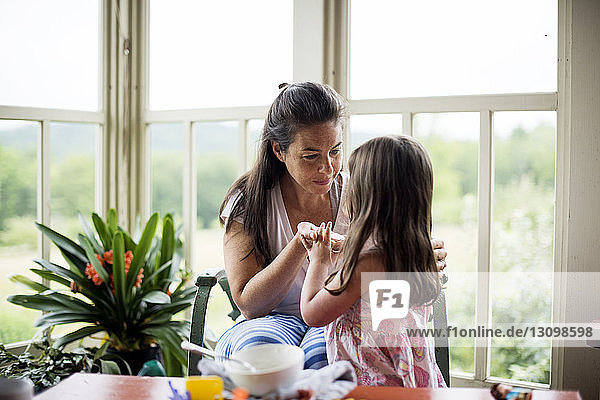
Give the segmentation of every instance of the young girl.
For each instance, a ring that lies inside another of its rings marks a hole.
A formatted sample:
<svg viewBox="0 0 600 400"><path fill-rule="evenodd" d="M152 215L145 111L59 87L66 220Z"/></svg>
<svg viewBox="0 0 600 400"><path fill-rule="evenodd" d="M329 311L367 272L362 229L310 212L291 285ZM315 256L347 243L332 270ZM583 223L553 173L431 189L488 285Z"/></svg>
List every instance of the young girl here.
<svg viewBox="0 0 600 400"><path fill-rule="evenodd" d="M446 386L435 360L434 350L426 339L407 336L405 328L425 328L432 309L431 305L439 294L440 289L435 258L430 239L432 189L433 181L431 165L427 153L417 140L406 136L373 138L355 150L349 160L350 181L346 200L350 223L343 250L339 254L331 250L331 223L321 225L317 231L301 238L307 250L310 262L301 294L301 311L304 321L311 326L326 326L325 331L328 361L347 360L353 364L360 384L373 386L440 387ZM375 333L371 326L369 302L361 299L361 276L362 272L404 272L411 276L410 307L406 318L384 320ZM330 274L332 268L337 270Z"/></svg>

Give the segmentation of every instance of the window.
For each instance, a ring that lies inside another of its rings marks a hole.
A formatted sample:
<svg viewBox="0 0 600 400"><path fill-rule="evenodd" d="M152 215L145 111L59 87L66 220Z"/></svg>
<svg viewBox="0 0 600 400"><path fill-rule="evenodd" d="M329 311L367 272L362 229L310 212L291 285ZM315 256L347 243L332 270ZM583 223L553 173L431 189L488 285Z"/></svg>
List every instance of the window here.
<svg viewBox="0 0 600 400"><path fill-rule="evenodd" d="M186 260L196 274L207 268L223 268L222 241L223 231L218 220L219 207L228 187L256 160L255 143L258 139L267 108L277 94L279 83L293 81L294 20L293 1L269 0L254 1L208 2L149 0L148 80L149 86L147 121L152 163L152 188L151 211L181 210L184 238L193 245L187 251ZM227 300L224 295L209 304L208 316L212 330L223 331L230 323L224 313Z"/></svg>
<svg viewBox="0 0 600 400"><path fill-rule="evenodd" d="M557 20L558 6L556 1L537 0L524 2L514 0L491 3L474 0L411 2L401 2L390 0L352 0L350 12L351 23L350 42L350 94L352 99L412 97L507 93L555 92L557 87Z"/></svg>
<svg viewBox="0 0 600 400"><path fill-rule="evenodd" d="M0 65L0 206L0 298L0 342L5 344L32 339L36 329L32 324L39 316L38 312L15 306L4 300L8 295L22 293L27 290L7 280L7 275L16 273L38 278L27 270L35 265L31 260L39 258L65 263L52 244L38 234L33 221L40 222L69 235L79 231L78 211L85 215L97 209L102 194L97 188L102 172L102 166L97 154L102 135L104 114L101 110L101 41L103 21L100 1L61 0L50 2L25 0L17 2L1 2L0 7L0 37L11 39L0 41L0 53L8 55Z"/></svg>
<svg viewBox="0 0 600 400"><path fill-rule="evenodd" d="M277 93L277 84L292 80L292 64L293 2L289 0L263 0L250 2L242 0L222 2L206 1L202 2L194 1L151 0L150 4L149 37L149 108L153 110L184 109L207 107L218 107L268 105Z"/></svg>
<svg viewBox="0 0 600 400"><path fill-rule="evenodd" d="M558 3L545 1L492 3L467 0L455 2L406 2L353 0L350 4L348 75L340 82L350 95L351 115L349 137L350 150L371 136L403 132L419 138L429 151L434 169L433 234L443 239L447 248L450 279L446 293L450 325L472 327L492 322L552 322L552 279L533 280L536 272L554 272L553 261L557 77L557 51ZM550 382L550 342L544 347L507 346L507 342L464 339L450 339L451 374L462 385L474 380L511 379L547 386ZM514 289L518 287L536 282L536 294L525 299ZM399 121L383 121L382 111L402 117Z"/></svg>

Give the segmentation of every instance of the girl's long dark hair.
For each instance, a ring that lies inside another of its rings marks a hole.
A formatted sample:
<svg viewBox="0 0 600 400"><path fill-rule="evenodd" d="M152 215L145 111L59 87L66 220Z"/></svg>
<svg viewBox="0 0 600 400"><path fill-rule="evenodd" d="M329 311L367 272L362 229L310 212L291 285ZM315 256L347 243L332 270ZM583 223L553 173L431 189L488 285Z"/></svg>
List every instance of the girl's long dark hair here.
<svg viewBox="0 0 600 400"><path fill-rule="evenodd" d="M372 139L356 149L349 158L349 166L350 178L347 197L347 205L350 223L341 257L340 274L341 281L339 287L328 291L336 296L345 290L355 270L360 254L368 239L372 237L375 245L374 251L381 255L386 272L406 272L411 286L411 305L432 303L439 296L440 284L431 239L431 207L433 187L433 173L429 157L426 151L416 139L406 136L386 136ZM329 277L327 284L332 280L335 273Z"/></svg>
<svg viewBox="0 0 600 400"><path fill-rule="evenodd" d="M235 203L225 226L227 231L235 218L243 218L244 229L253 239L253 248L249 249L245 258L254 252L258 261L263 267L271 263L274 257L270 250L267 234L267 208L269 200L268 191L278 183L285 171L285 166L272 152L271 141L277 142L283 152L287 151L298 130L310 126L330 122L336 124L344 123L345 111L345 101L335 90L324 84L309 82L280 85L281 91L270 107L264 124L257 158L252 169L236 180L226 194L219 211L219 216L231 198L236 198ZM226 223L221 218L221 225Z"/></svg>

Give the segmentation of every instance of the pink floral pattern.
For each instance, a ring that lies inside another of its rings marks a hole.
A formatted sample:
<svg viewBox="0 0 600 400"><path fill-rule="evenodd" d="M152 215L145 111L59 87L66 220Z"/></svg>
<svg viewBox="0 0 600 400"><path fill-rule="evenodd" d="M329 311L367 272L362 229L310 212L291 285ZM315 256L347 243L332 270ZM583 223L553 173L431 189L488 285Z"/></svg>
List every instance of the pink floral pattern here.
<svg viewBox="0 0 600 400"><path fill-rule="evenodd" d="M347 360L351 362L356 372L359 385L370 386L438 387L447 387L436 363L434 349L427 339L422 338L408 337L405 330L412 328L425 329L431 312L431 306L412 307L404 319L384 320L376 332L372 332L371 325L369 303L359 299L352 307L325 328L328 361ZM361 306L365 308L365 312L361 319Z"/></svg>

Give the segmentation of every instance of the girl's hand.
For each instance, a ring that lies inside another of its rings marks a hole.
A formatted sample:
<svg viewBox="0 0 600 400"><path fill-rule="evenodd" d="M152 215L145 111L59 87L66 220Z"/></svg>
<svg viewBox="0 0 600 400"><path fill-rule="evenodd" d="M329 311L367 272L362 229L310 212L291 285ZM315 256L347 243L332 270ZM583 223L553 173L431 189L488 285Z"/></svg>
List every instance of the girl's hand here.
<svg viewBox="0 0 600 400"><path fill-rule="evenodd" d="M315 263L332 264L332 251L331 230L332 222L326 223L328 224L322 223L318 229L316 238L308 250L308 254L311 264Z"/></svg>
<svg viewBox="0 0 600 400"><path fill-rule="evenodd" d="M447 266L445 261L447 254L445 250L444 243L441 239L433 238L432 237L431 241L434 251L435 258L437 266L439 271L443 271Z"/></svg>

